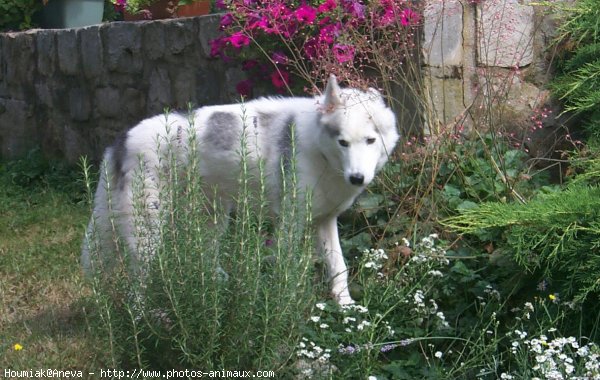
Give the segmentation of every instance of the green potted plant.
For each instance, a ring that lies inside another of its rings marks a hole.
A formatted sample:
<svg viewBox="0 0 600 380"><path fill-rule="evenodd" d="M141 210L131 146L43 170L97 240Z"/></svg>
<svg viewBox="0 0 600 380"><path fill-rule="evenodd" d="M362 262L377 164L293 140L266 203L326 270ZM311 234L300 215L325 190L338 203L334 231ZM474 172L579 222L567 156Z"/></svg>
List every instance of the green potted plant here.
<svg viewBox="0 0 600 380"><path fill-rule="evenodd" d="M210 12L211 0L111 0L117 10L121 11L126 21L144 20L194 16L206 14Z"/></svg>
<svg viewBox="0 0 600 380"><path fill-rule="evenodd" d="M42 0L43 4L41 15L41 25L45 28L74 28L97 24L101 23L104 10L104 0Z"/></svg>

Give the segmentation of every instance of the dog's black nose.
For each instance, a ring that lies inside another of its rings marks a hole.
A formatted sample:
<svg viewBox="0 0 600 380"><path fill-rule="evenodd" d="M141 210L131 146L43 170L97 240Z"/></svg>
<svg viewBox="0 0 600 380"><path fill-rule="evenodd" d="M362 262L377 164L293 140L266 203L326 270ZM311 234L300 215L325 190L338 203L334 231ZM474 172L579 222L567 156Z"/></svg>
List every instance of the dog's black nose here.
<svg viewBox="0 0 600 380"><path fill-rule="evenodd" d="M358 186L363 184L364 182L364 175L360 174L354 174L349 177L349 179L350 183Z"/></svg>

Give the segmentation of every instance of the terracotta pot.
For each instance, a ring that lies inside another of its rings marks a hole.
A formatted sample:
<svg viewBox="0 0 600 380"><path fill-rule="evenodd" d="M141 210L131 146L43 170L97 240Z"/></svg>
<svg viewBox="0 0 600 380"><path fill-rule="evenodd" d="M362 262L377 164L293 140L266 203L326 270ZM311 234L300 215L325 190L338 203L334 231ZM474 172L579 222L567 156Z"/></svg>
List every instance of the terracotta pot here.
<svg viewBox="0 0 600 380"><path fill-rule="evenodd" d="M143 11L136 14L131 14L125 11L123 16L125 21L131 21L163 19L178 17L190 17L209 14L210 12L210 0L204 0L196 1L190 4L184 5L178 5L178 0L160 0L145 8L146 12Z"/></svg>
<svg viewBox="0 0 600 380"><path fill-rule="evenodd" d="M158 19L164 19L171 18L174 16L177 6L178 0L160 0L146 7L145 7L143 11L136 14L131 14L126 11L124 12L123 17L125 21L153 20Z"/></svg>
<svg viewBox="0 0 600 380"><path fill-rule="evenodd" d="M199 0L201 1L196 1L190 4L183 5L179 5L176 11L176 15L179 17L191 17L209 14L210 12L210 0Z"/></svg>

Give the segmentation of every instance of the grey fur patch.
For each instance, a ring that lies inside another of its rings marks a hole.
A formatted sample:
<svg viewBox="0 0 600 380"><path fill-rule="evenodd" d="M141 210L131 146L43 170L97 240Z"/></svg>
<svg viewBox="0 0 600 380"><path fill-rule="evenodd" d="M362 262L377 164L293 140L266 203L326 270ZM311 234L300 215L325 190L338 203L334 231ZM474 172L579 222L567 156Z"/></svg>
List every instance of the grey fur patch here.
<svg viewBox="0 0 600 380"><path fill-rule="evenodd" d="M222 150L232 150L236 149L241 132L239 126L239 118L236 114L225 112L216 112L211 115L207 121L207 128L205 136L205 142L210 145Z"/></svg>
<svg viewBox="0 0 600 380"><path fill-rule="evenodd" d="M286 121L282 129L281 130L279 138L277 142L277 146L279 151L283 166L284 170L289 169L291 163L292 155L293 133L293 129L296 125L295 120L291 115Z"/></svg>
<svg viewBox="0 0 600 380"><path fill-rule="evenodd" d="M322 125L328 135L332 138L334 138L340 135L340 130L339 125L335 124L326 123L322 124Z"/></svg>
<svg viewBox="0 0 600 380"><path fill-rule="evenodd" d="M264 128L271 128L276 117L276 114L268 113L263 113L259 112L258 115L258 125Z"/></svg>

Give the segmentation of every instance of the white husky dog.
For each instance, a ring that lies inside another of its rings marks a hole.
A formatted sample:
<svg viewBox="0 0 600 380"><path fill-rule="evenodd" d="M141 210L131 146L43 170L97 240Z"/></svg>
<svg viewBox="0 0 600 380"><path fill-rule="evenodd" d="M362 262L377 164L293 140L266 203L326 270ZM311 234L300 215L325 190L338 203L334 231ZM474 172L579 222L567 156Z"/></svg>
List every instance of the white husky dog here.
<svg viewBox="0 0 600 380"><path fill-rule="evenodd" d="M265 180L271 209L276 215L279 210L282 185L282 162L289 160L293 145L298 190L311 192L312 218L317 235L317 243L324 256L333 296L339 304L348 304L353 302L348 290L348 275L339 240L337 222L338 215L349 208L386 162L398 139L395 117L376 90L340 89L335 77L331 75L323 95L312 98L263 98L240 104L201 107L193 113L193 127L200 159L198 169L203 184L215 189L220 203L230 210L238 193L238 178L240 171L240 146L243 133L247 144L249 168L257 168L259 160L263 159ZM148 261L152 253L136 251L140 240L136 236L133 217L133 179L142 159L146 168L146 182L157 182L161 161L156 142L161 138L169 141L186 140L190 122L187 116L174 114L169 116L169 129L165 129L165 116L157 116L143 121L129 131L104 153L104 171L99 181L88 239L93 225L95 250L105 258L115 254L115 239L113 229L124 240L133 256L133 264ZM145 200L148 210L158 210L159 183L147 183ZM82 254L82 264L87 274L91 273L93 260L90 256L89 241L85 242Z"/></svg>

